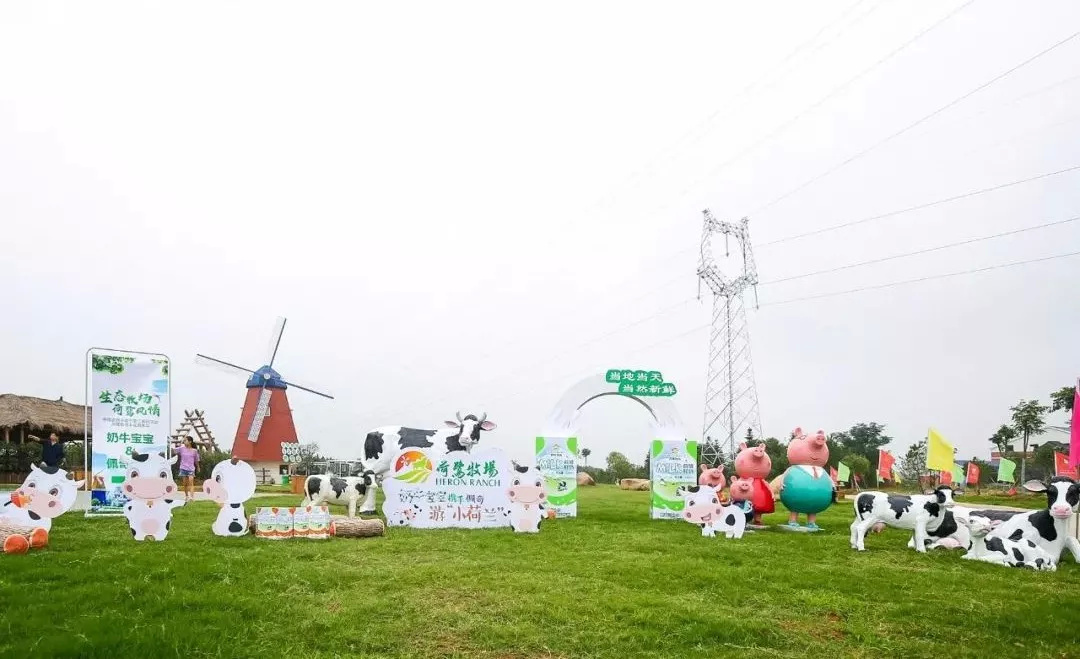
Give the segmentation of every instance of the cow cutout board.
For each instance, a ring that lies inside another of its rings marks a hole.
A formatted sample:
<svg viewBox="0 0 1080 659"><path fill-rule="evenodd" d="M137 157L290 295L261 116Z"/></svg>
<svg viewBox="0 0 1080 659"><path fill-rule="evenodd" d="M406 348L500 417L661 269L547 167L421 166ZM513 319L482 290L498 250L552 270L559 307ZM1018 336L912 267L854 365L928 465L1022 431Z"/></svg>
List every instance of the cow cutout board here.
<svg viewBox="0 0 1080 659"><path fill-rule="evenodd" d="M230 460L224 460L215 465L210 478L203 485L204 493L213 501L221 506L219 513L212 525L212 531L217 535L225 537L237 537L245 535L248 530L248 518L243 504L254 495L256 487L256 476L253 468L247 463L236 458Z"/></svg>
<svg viewBox="0 0 1080 659"><path fill-rule="evenodd" d="M390 472L383 481L385 496L383 511L388 526L422 528L504 528L509 526L510 501L508 492L514 473L507 455L498 448L475 449L471 452L457 451L440 454L417 448L399 450L393 459Z"/></svg>

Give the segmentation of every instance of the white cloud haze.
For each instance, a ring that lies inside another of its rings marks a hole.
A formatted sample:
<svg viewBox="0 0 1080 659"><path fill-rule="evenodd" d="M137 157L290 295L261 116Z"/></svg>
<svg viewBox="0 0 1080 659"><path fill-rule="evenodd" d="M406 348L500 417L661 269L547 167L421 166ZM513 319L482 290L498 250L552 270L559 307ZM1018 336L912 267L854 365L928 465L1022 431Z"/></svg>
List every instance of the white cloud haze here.
<svg viewBox="0 0 1080 659"><path fill-rule="evenodd" d="M196 352L258 367L276 315L289 318L277 366L287 379L335 394L334 402L290 391L300 437L339 457L358 456L365 430L383 424L429 425L462 411L487 411L500 428L486 438L522 458L560 393L582 377L609 367L659 369L681 389L676 401L691 437L700 435L707 341L708 301L693 302L702 208L731 221L749 214L763 281L1080 216L1080 172L1072 172L769 247L769 241L1080 164L1080 39L1074 39L760 213L752 211L1076 32L1080 2L813 2L809 3L436 3L6 3L0 6L0 258L5 321L0 327L0 391L82 401L84 353L91 345L163 352L173 358L174 426L185 408L202 407L218 437L231 442L243 400L243 379L193 364ZM760 287L761 309L748 313L765 434L784 437L793 426L839 430L864 420L885 423L901 452L933 424L967 456L988 454L988 438L1019 398L1042 398L1080 375L1080 305L1074 292L1080 258L1065 258L977 274L785 304L786 300L1080 250L1080 221L921 255ZM585 408L579 436L597 464L613 449L641 462L650 434L646 416L632 402L608 397ZM848 81L958 7L956 14L853 82ZM614 331L684 302L622 332Z"/></svg>

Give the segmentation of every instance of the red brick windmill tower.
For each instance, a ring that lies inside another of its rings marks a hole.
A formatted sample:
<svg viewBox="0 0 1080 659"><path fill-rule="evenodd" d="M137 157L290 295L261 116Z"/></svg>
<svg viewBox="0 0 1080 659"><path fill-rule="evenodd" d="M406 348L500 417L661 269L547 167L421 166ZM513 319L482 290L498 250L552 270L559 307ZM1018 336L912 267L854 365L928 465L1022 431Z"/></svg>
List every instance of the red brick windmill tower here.
<svg viewBox="0 0 1080 659"><path fill-rule="evenodd" d="M241 372L249 376L246 384L247 392L232 449L232 456L246 461L257 471L265 467L276 480L283 463L282 444L297 442L298 438L286 392L290 387L306 391L333 400L331 395L286 381L273 367L285 325L287 319L281 318L277 323L270 342L269 358L264 366L254 370L200 354L195 355L197 362L224 368L230 372Z"/></svg>

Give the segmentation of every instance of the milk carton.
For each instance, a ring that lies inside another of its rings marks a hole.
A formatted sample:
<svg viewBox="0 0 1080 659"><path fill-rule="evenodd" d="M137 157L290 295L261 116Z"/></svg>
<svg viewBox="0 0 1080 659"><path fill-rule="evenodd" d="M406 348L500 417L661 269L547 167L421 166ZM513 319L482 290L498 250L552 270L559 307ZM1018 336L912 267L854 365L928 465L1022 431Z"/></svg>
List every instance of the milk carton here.
<svg viewBox="0 0 1080 659"><path fill-rule="evenodd" d="M276 539L276 526L277 508L262 507L257 509L256 514L256 523L255 536L258 538L271 539Z"/></svg>
<svg viewBox="0 0 1080 659"><path fill-rule="evenodd" d="M307 533L306 537L313 539L328 539L330 536L330 531L331 517L328 506L309 506L307 525Z"/></svg>
<svg viewBox="0 0 1080 659"><path fill-rule="evenodd" d="M309 517L311 513L311 506L296 507L293 511L293 530L292 534L294 538L304 538L308 537L309 529Z"/></svg>
<svg viewBox="0 0 1080 659"><path fill-rule="evenodd" d="M274 526L275 532L275 537L279 539L285 539L293 537L293 514L294 508L288 507L276 508L276 517Z"/></svg>

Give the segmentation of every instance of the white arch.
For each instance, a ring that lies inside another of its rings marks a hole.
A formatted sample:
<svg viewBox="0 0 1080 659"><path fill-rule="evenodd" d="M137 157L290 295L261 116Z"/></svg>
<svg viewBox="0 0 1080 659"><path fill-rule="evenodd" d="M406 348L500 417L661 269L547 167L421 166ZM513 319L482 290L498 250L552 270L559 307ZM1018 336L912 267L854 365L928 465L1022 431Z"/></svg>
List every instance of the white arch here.
<svg viewBox="0 0 1080 659"><path fill-rule="evenodd" d="M586 377L568 390L557 403L548 418L541 433L542 437L576 437L578 421L581 409L588 403L597 398L611 395L629 398L639 403L650 413L655 439L684 441L686 437L682 423L670 398L666 397L640 397L614 391L612 383L607 382L605 374Z"/></svg>

